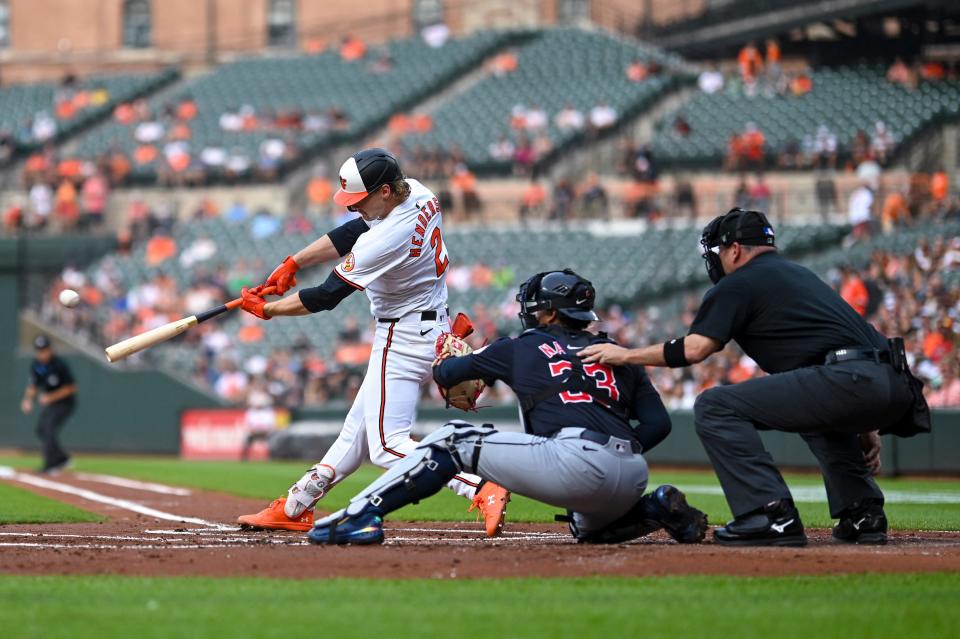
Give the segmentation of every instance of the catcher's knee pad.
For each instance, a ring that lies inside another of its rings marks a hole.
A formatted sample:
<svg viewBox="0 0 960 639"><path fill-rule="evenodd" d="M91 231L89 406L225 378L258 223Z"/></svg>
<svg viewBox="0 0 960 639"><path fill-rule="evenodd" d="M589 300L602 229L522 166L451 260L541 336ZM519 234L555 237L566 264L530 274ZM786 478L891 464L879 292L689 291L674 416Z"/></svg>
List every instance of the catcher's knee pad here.
<svg viewBox="0 0 960 639"><path fill-rule="evenodd" d="M477 426L461 420L452 420L420 442L418 448L429 447L446 450L453 457L461 471L475 473L479 460L484 438L497 432L490 423Z"/></svg>
<svg viewBox="0 0 960 639"><path fill-rule="evenodd" d="M346 510L346 515L357 515L371 505L386 514L408 504L415 503L436 493L459 472L458 466L450 452L443 447L425 446L421 445L395 464L376 480L352 499Z"/></svg>
<svg viewBox="0 0 960 639"><path fill-rule="evenodd" d="M335 471L331 466L324 464L316 464L305 473L303 477L294 484L288 491L288 495L284 509L286 515L292 519L299 517L306 509L312 509L320 498L322 498L333 482L336 475Z"/></svg>

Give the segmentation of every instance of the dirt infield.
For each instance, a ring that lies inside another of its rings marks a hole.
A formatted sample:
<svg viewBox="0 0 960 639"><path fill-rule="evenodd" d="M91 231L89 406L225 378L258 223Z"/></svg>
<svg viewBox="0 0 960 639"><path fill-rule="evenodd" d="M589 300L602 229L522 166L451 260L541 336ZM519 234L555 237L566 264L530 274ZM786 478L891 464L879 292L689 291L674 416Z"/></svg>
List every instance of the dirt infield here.
<svg viewBox="0 0 960 639"><path fill-rule="evenodd" d="M17 485L108 517L107 522L95 524L0 525L0 573L249 576L300 578L339 577L404 578L437 578L617 575L720 574L744 575L831 574L858 572L960 571L960 533L924 532L897 532L886 547L864 547L833 544L827 530L810 531L811 545L802 549L729 549L709 543L682 547L660 533L629 544L601 547L576 545L562 525L510 525L502 538L486 540L478 523L388 523L386 545L370 547L318 547L309 545L302 533L242 533L233 524L238 514L256 511L265 504L220 494L120 481L106 477L67 473L53 481L24 473L10 479Z"/></svg>

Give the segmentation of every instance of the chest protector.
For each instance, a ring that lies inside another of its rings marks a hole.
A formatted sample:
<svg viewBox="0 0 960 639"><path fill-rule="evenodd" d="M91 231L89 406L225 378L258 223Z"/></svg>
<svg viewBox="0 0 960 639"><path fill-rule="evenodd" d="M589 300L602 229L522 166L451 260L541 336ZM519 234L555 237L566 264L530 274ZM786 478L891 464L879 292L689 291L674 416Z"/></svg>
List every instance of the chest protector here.
<svg viewBox="0 0 960 639"><path fill-rule="evenodd" d="M592 397L595 403L610 412L629 425L629 400L621 392L618 400L614 401L607 392L601 391L585 371L581 358L575 352L558 353L548 357L548 362L563 361L569 362L572 366L564 377L534 393L518 395L519 404L525 420L529 423L529 413L542 402L563 392L584 393ZM577 350L586 346L599 343L617 343L602 332L595 334L585 331L568 329L554 324L527 330L518 339L548 336L566 348L573 347Z"/></svg>

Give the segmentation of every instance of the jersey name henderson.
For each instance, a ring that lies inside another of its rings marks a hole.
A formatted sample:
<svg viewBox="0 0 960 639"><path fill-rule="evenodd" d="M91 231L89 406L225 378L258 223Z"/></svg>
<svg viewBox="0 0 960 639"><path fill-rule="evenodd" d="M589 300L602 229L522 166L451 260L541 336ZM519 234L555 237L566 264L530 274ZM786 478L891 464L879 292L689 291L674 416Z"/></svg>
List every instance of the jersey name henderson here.
<svg viewBox="0 0 960 639"><path fill-rule="evenodd" d="M411 195L385 218L370 223L370 230L359 237L352 250L336 268L335 273L348 284L365 291L371 303L371 314L378 318L398 318L414 311L442 309L448 300L445 273L450 261L442 234L442 215L437 197L417 180L407 179L411 189Z"/></svg>

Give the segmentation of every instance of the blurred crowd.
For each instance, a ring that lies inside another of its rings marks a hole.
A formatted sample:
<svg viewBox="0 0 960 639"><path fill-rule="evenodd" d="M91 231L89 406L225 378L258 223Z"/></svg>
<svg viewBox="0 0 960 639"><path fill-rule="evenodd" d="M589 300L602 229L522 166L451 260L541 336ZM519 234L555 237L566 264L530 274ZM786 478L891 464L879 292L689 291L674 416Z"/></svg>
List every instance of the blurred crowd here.
<svg viewBox="0 0 960 639"><path fill-rule="evenodd" d="M854 169L864 161L871 160L884 167L889 164L897 143L896 133L884 122L878 120L868 127L858 130L847 145L839 145L837 132L825 122L797 137L789 138L775 148L770 145L761 126L754 122L747 122L743 130L730 135L723 163L725 171L755 171L773 168L788 169ZM756 43L748 43L739 51L735 67L725 72L714 64L709 64L698 77L698 89L707 94L723 92L733 96L758 97L800 97L817 90L812 71L807 65L793 65L789 71L782 65L780 45L776 40L768 40L762 53ZM913 91L922 82L937 82L957 79L960 75L957 65L933 61L919 61L909 66L900 58L896 58L887 71L887 81ZM682 115L677 115L672 125L674 135L688 137L694 130Z"/></svg>

